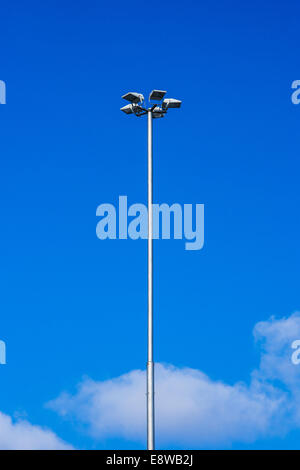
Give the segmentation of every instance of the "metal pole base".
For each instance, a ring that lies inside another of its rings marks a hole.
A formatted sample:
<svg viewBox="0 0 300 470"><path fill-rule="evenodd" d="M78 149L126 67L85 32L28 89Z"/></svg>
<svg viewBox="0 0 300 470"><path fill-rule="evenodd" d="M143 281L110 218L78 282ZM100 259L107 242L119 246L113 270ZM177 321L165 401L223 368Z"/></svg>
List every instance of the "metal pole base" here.
<svg viewBox="0 0 300 470"><path fill-rule="evenodd" d="M154 433L154 362L147 362L147 450L155 450Z"/></svg>

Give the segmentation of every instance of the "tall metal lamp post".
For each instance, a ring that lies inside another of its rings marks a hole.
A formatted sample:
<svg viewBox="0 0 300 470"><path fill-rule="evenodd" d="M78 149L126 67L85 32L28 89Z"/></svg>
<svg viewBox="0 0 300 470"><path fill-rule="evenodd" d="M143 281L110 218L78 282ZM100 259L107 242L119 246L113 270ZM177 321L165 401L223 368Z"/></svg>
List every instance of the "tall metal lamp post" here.
<svg viewBox="0 0 300 470"><path fill-rule="evenodd" d="M147 450L155 450L154 408L154 373L153 350L153 225L152 202L153 189L152 160L153 155L152 148L152 122L153 118L161 118L165 116L169 108L178 108L182 105L180 100L164 98L166 91L154 90L150 93L148 107L145 101L144 97L141 93L129 92L121 97L131 103L121 108L121 111L127 114L133 114L139 117L148 114L148 349L147 372ZM153 101L158 103L153 105Z"/></svg>

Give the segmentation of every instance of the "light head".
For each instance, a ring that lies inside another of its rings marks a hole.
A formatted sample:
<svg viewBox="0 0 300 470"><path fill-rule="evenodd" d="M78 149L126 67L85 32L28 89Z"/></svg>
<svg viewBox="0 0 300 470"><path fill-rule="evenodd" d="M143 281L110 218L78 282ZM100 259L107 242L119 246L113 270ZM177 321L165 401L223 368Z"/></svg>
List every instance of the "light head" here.
<svg viewBox="0 0 300 470"><path fill-rule="evenodd" d="M166 91L158 90L154 90L150 93L149 97L149 101L161 101L164 97L167 92Z"/></svg>
<svg viewBox="0 0 300 470"><path fill-rule="evenodd" d="M170 108L180 108L182 102L180 100L174 99L168 98L170 99L164 99L163 103L162 104L163 109L166 110Z"/></svg>
<svg viewBox="0 0 300 470"><path fill-rule="evenodd" d="M141 103L144 101L144 97L142 94L134 92L129 92L122 96L122 98L132 103L139 104L137 103Z"/></svg>
<svg viewBox="0 0 300 470"><path fill-rule="evenodd" d="M126 105L119 110L123 111L126 114L134 114L138 116L145 113L145 111L143 107L138 104L133 103Z"/></svg>
<svg viewBox="0 0 300 470"><path fill-rule="evenodd" d="M159 106L157 106L153 109L152 114L153 118L159 118L164 117L165 113L165 111Z"/></svg>
<svg viewBox="0 0 300 470"><path fill-rule="evenodd" d="M119 109L122 111L126 114L133 114L133 105L131 104L129 104Z"/></svg>

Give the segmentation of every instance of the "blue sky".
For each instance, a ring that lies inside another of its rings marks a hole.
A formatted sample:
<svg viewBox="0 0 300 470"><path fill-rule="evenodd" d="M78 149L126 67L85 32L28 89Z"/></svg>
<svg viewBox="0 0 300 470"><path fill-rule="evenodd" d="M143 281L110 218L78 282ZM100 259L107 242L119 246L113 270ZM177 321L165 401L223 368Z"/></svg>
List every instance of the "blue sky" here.
<svg viewBox="0 0 300 470"><path fill-rule="evenodd" d="M259 367L261 351L252 339L253 326L272 317L287 318L300 308L299 287L299 139L300 107L291 104L291 82L300 78L298 52L300 6L296 1L229 1L173 2L31 1L13 1L1 5L1 78L7 84L7 104L0 107L1 133L1 309L0 338L7 343L7 365L0 367L1 413L47 427L65 441L78 448L143 448L143 442L135 437L91 435L80 418L63 418L44 405L66 391L72 395L85 376L99 383L146 366L147 241L117 240L101 241L95 236L97 206L102 203L117 203L119 195L128 195L128 203L146 203L146 120L129 118L119 111L125 91L148 92L155 88L168 90L168 96L183 99L183 108L154 123L154 202L205 204L205 246L200 252L185 251L183 241L155 241L155 361L200 370L213 380L231 385L241 381L249 384L251 372ZM237 448L299 448L300 426L292 425L282 436L258 435L247 443L236 437L229 443L216 442L215 446ZM213 435L210 444L198 442L197 447L214 446Z"/></svg>

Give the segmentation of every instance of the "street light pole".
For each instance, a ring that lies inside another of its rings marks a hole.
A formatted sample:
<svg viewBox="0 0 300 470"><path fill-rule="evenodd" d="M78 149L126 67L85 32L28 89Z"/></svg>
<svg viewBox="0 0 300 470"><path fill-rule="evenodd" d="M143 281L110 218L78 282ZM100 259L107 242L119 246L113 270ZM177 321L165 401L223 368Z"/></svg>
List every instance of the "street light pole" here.
<svg viewBox="0 0 300 470"><path fill-rule="evenodd" d="M151 108L148 112L148 350L147 373L147 450L154 450L155 446L154 423L154 373L153 350L153 214L152 210L153 188L153 151L152 146L153 132L152 119L153 121L152 110Z"/></svg>
<svg viewBox="0 0 300 470"><path fill-rule="evenodd" d="M154 101L161 102L146 108L144 96L140 93L134 92L127 93L121 97L131 103L120 109L126 114L134 114L139 117L147 114L148 120L148 347L147 370L147 450L155 450L154 403L154 372L153 349L153 207L152 203L153 197L153 150L152 146L153 138L153 133L152 126L154 118L160 118L164 117L169 108L181 108L181 101L176 99L163 99L167 91L158 90L154 90L150 93L149 102Z"/></svg>

